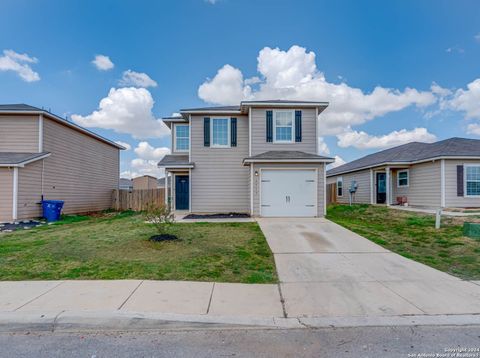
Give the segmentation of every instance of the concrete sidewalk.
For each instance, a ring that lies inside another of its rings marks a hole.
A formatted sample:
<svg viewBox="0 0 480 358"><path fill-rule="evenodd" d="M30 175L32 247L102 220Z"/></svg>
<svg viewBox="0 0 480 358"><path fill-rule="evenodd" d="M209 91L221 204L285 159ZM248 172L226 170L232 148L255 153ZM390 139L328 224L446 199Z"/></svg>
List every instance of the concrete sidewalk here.
<svg viewBox="0 0 480 358"><path fill-rule="evenodd" d="M263 317L284 317L278 285L243 284L175 281L114 280L110 281L36 281L0 282L0 312L104 311L159 313L194 315Z"/></svg>
<svg viewBox="0 0 480 358"><path fill-rule="evenodd" d="M424 324L480 324L480 284L462 280L393 253L350 231L325 219L283 219L258 219L259 223L273 252L280 280L280 284L247 284L200 282L131 280L95 281L34 281L0 282L0 329L44 329L48 330L69 329L130 329L196 326L234 325L290 328L340 326Z"/></svg>

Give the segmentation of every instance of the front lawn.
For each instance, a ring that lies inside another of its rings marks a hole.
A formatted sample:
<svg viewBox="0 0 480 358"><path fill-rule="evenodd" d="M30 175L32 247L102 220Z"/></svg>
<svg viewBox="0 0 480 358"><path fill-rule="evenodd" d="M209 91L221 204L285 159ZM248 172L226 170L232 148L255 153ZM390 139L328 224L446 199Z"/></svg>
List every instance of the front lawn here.
<svg viewBox="0 0 480 358"><path fill-rule="evenodd" d="M0 234L0 280L34 280L77 279L138 279L185 280L255 283L267 283L278 282L272 253L257 223L176 223L171 228L170 233L179 237L180 241L150 242L148 238L157 233L151 224L146 224L142 216L131 212L123 213L106 213L94 216L69 216L57 224L9 233Z"/></svg>
<svg viewBox="0 0 480 358"><path fill-rule="evenodd" d="M399 254L464 279L480 280L480 241L463 236L462 231L463 220L479 222L479 218L460 218L442 217L442 227L438 230L434 229L435 216L391 209L384 207L365 205L331 205L328 209L327 218L359 234L384 247Z"/></svg>

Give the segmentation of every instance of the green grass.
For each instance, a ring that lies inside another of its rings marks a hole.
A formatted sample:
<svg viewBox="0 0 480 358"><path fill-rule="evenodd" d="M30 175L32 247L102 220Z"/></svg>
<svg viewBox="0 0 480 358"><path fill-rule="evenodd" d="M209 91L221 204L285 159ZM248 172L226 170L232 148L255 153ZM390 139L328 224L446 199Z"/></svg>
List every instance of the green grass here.
<svg viewBox="0 0 480 358"><path fill-rule="evenodd" d="M442 227L438 230L434 229L435 219L433 215L420 214L392 209L384 207L365 205L331 205L328 209L327 218L359 234L388 249L404 256L464 279L480 280L480 241L463 236L462 231L463 220L479 222L479 218L454 218L442 217Z"/></svg>
<svg viewBox="0 0 480 358"><path fill-rule="evenodd" d="M162 242L149 242L148 237L157 234L153 225L145 223L141 215L130 212L104 214L93 216L66 216L58 223L33 229L0 234L0 280L44 280L67 279L138 279L183 280L252 283L269 283L278 282L273 256L257 223L178 223L171 226L170 233L182 239L178 241Z"/></svg>

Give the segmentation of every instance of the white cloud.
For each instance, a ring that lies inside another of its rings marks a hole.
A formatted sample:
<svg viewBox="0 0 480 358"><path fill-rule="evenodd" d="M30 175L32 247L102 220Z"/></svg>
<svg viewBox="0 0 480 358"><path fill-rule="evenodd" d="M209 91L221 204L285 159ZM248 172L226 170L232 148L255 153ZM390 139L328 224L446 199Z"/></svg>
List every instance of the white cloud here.
<svg viewBox="0 0 480 358"><path fill-rule="evenodd" d="M334 157L335 161L327 166L327 170L329 170L342 165L346 163L346 161L342 158L339 156L337 155Z"/></svg>
<svg viewBox="0 0 480 358"><path fill-rule="evenodd" d="M467 85L467 89L460 89L456 90L452 98L446 102L445 107L458 111L465 112L465 117L468 119L480 119L480 77Z"/></svg>
<svg viewBox="0 0 480 358"><path fill-rule="evenodd" d="M170 149L166 147L161 147L155 148L145 141L139 143L137 147L134 150L134 151L140 159L149 160L156 160L157 162L162 159L165 155L170 153Z"/></svg>
<svg viewBox="0 0 480 358"><path fill-rule="evenodd" d="M467 125L467 134L473 135L480 136L480 124L474 123Z"/></svg>
<svg viewBox="0 0 480 358"><path fill-rule="evenodd" d="M464 49L458 46L454 46L447 48L445 51L448 53L455 53L453 52L457 53L462 54L466 51Z"/></svg>
<svg viewBox="0 0 480 358"><path fill-rule="evenodd" d="M144 175L150 175L159 178L164 176L165 172L164 168L158 168L156 160L147 160L139 158L136 158L131 161L131 168L130 172L135 175L133 177Z"/></svg>
<svg viewBox="0 0 480 358"><path fill-rule="evenodd" d="M249 96L250 89L249 85L244 87L243 75L241 71L228 64L226 64L219 70L213 79L208 79L199 87L198 92L199 97L207 102L228 105L238 104L241 99Z"/></svg>
<svg viewBox="0 0 480 358"><path fill-rule="evenodd" d="M214 78L206 81L199 87L198 94L200 98L207 102L217 104L236 104L243 99L281 99L330 101L330 107L321 114L320 129L326 136L341 133L349 126L362 124L377 117L401 110L410 106L425 107L435 103L436 99L435 95L429 91L421 91L408 87L403 90L386 88L378 86L368 93L344 83L334 83L327 80L323 73L318 70L315 60L316 56L314 52L307 52L305 48L293 45L288 51L266 47L259 52L257 69L261 75L261 81L257 90L252 89L249 83L245 83L243 74L240 70L230 65L223 66L217 73Z"/></svg>
<svg viewBox="0 0 480 358"><path fill-rule="evenodd" d="M22 79L27 82L32 82L40 80L40 77L38 73L32 70L31 65L37 63L38 59L30 56L26 54L19 54L12 50L3 50L3 56L0 56L0 71L11 71L16 73Z"/></svg>
<svg viewBox="0 0 480 358"><path fill-rule="evenodd" d="M123 86L127 86L144 87L144 88L151 87L157 87L157 82L151 78L145 73L141 73L129 70L123 72L122 79L118 83Z"/></svg>
<svg viewBox="0 0 480 358"><path fill-rule="evenodd" d="M221 0L203 0L206 2L212 5L214 5Z"/></svg>
<svg viewBox="0 0 480 358"><path fill-rule="evenodd" d="M328 145L325 142L323 137L318 137L318 153L321 155L327 156L331 153L330 152Z"/></svg>
<svg viewBox="0 0 480 358"><path fill-rule="evenodd" d="M143 88L126 87L117 89L111 88L107 96L100 101L99 105L99 109L86 116L75 114L71 116L74 122L85 127L93 127L113 130L118 133L127 133L138 139L143 138L157 138L169 135L169 130L161 120L154 117L152 110L154 103L153 99L149 91Z"/></svg>
<svg viewBox="0 0 480 358"><path fill-rule="evenodd" d="M475 35L474 38L476 41L480 43L480 33L479 33Z"/></svg>
<svg viewBox="0 0 480 358"><path fill-rule="evenodd" d="M341 147L353 147L359 149L379 149L388 148L415 141L424 142L433 142L436 140L436 136L428 132L426 128L416 128L410 131L403 129L398 131L394 131L388 134L380 136L374 136L362 131L357 131L349 130L336 136L338 139L337 145Z"/></svg>
<svg viewBox="0 0 480 358"><path fill-rule="evenodd" d="M115 143L116 143L126 148L124 149L127 151L131 150L131 145L128 143L121 141L115 141Z"/></svg>
<svg viewBox="0 0 480 358"><path fill-rule="evenodd" d="M95 66L98 70L105 71L110 70L114 68L114 64L113 63L108 56L102 55L96 55L94 59L94 60L91 61Z"/></svg>

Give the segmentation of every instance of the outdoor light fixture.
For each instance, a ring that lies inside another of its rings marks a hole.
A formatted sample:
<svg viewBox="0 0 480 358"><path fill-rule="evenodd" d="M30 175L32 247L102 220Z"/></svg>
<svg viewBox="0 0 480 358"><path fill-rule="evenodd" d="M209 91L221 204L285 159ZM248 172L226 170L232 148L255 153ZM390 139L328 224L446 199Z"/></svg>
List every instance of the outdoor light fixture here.
<svg viewBox="0 0 480 358"><path fill-rule="evenodd" d="M259 175L258 171L255 171L255 176L258 176Z"/></svg>

